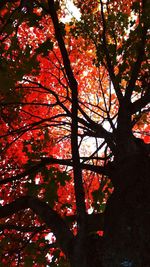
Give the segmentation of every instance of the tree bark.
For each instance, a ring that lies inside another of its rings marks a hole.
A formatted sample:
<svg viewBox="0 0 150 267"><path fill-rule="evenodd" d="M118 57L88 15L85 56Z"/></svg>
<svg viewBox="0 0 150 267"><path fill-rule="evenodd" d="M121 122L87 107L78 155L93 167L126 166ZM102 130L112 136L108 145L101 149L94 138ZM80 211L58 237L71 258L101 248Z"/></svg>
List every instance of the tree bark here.
<svg viewBox="0 0 150 267"><path fill-rule="evenodd" d="M150 160L147 151L142 151L136 155L129 156L126 158L116 166L114 166L113 174L116 181L116 187L112 195L108 201L105 213L105 224L103 252L103 267L150 267L150 232L149 228L150 220L150 181L149 177L150 171Z"/></svg>

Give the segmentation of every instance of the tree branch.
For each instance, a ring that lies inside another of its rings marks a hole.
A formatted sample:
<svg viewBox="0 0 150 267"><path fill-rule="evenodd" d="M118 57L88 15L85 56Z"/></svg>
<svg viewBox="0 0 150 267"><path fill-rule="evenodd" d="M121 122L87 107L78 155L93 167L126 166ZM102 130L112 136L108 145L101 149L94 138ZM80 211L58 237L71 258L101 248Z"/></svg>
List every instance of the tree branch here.
<svg viewBox="0 0 150 267"><path fill-rule="evenodd" d="M87 227L87 231L88 233L93 232L100 231L98 230L103 230L104 228L104 213L94 213L92 214L86 214ZM67 216L63 219L69 224L70 224L76 221L77 221L77 216L75 215L70 215L72 216Z"/></svg>
<svg viewBox="0 0 150 267"><path fill-rule="evenodd" d="M69 228L63 219L59 216L57 212L52 209L49 205L42 201L37 198L29 196L25 196L17 199L11 203L0 207L0 218L3 218L11 215L18 212L18 211L29 208L39 216L46 224L52 231L56 237L57 241L59 244L64 253L69 256L69 250L73 240L73 235Z"/></svg>
<svg viewBox="0 0 150 267"><path fill-rule="evenodd" d="M109 132L105 129L104 130L103 126L93 121L79 105L79 109L81 113L85 118L87 120L86 125L88 128L89 130L89 126L93 131L94 132L86 132L88 136L103 138L105 139L112 152L115 154L115 151L116 147L115 149L114 138L114 134ZM79 118L79 122L83 124L84 122L84 120Z"/></svg>
<svg viewBox="0 0 150 267"><path fill-rule="evenodd" d="M49 8L49 13L52 19L55 31L55 36L59 46L61 53L64 65L65 70L69 81L70 88L72 89L77 87L77 83L76 79L75 79L71 68L70 61L68 55L63 38L60 26L57 15L55 8L55 5L54 0L48 0Z"/></svg>
<svg viewBox="0 0 150 267"><path fill-rule="evenodd" d="M49 0L48 2L49 6L49 12L51 16L53 23L55 31L55 36L58 42L58 43L61 53L63 59L64 67L68 78L70 89L71 87L72 95L72 117L71 134L72 154L73 161L73 165L75 184L75 190L77 206L77 212L82 213L80 214L85 213L85 205L84 201L85 201L83 186L82 181L82 175L80 167L79 155L78 146L78 137L77 139L78 133L78 120L77 116L78 108L78 96L77 83L76 79L75 79L71 68L70 61L68 55L63 38L61 31L60 26L55 8L54 2L53 0Z"/></svg>
<svg viewBox="0 0 150 267"><path fill-rule="evenodd" d="M131 113L133 114L139 111L143 108L148 104L150 103L150 87L148 91L147 89L147 93L142 97L131 104L130 107Z"/></svg>
<svg viewBox="0 0 150 267"><path fill-rule="evenodd" d="M29 232L27 233L31 232L35 232L33 231L39 232L45 230L46 226L45 225L43 226L37 226L39 227L33 226L34 227L30 226L23 226L12 224L0 224L0 231L2 231L6 229L9 230L14 230L22 232L26 232L24 233Z"/></svg>
<svg viewBox="0 0 150 267"><path fill-rule="evenodd" d="M111 79L119 102L123 99L123 97L119 84L116 79L115 73L114 72L114 68L111 62L111 60L107 45L106 34L106 23L104 14L103 5L102 1L100 0L101 7L101 11L103 27L103 31L102 35L103 39L103 43L104 51L106 56L107 68Z"/></svg>
<svg viewBox="0 0 150 267"><path fill-rule="evenodd" d="M2 2L1 0L0 7L1 10L4 6L5 5L10 2L12 3L19 2L16 0L3 0Z"/></svg>
<svg viewBox="0 0 150 267"><path fill-rule="evenodd" d="M50 158L41 158L40 163L38 163L29 168L23 172L19 174L12 176L9 178L4 179L0 180L0 185L3 185L12 182L17 181L24 177L34 173L35 171L35 173L39 170L45 166L49 164L56 164L68 166L73 166L72 160L70 159L59 159L48 157ZM111 174L109 166L104 166L106 167L100 166L99 166L87 164L80 163L80 167L85 170L89 170L99 174L102 174L108 176Z"/></svg>
<svg viewBox="0 0 150 267"><path fill-rule="evenodd" d="M144 18L145 14L147 14L148 1L146 0L145 0L141 3L143 4L142 9L142 14L140 22L139 27L141 27L141 34L140 39L137 46L137 57L135 62L131 71L131 77L128 85L126 89L125 95L125 99L129 104L130 100L132 93L133 89L135 86L136 81L140 70L141 66L145 53L145 47L147 36L148 28L148 24L146 20L147 19L148 21L148 18Z"/></svg>

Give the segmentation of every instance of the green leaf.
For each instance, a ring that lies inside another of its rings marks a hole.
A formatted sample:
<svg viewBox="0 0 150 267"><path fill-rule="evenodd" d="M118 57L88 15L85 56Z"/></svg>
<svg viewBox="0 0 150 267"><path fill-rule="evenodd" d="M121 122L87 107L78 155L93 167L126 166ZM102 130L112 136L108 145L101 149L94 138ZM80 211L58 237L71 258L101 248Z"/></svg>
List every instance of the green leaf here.
<svg viewBox="0 0 150 267"><path fill-rule="evenodd" d="M34 27L34 26L38 27L39 25L39 15L35 14L36 13L32 13L30 14L32 15L28 16L29 19L28 23L30 27Z"/></svg>
<svg viewBox="0 0 150 267"><path fill-rule="evenodd" d="M101 211L103 207L102 205L102 207L100 206L104 203L105 193L103 192L99 189L94 191L93 190L92 194L94 202L93 203L93 207L98 211L96 212L101 212Z"/></svg>
<svg viewBox="0 0 150 267"><path fill-rule="evenodd" d="M133 6L131 7L133 11L138 12L140 7L140 3L139 2L135 2L131 5Z"/></svg>
<svg viewBox="0 0 150 267"><path fill-rule="evenodd" d="M116 45L112 44L109 45L109 50L111 54L114 54L116 51Z"/></svg>
<svg viewBox="0 0 150 267"><path fill-rule="evenodd" d="M34 196L36 196L38 193L39 189L39 185L36 185L36 184L32 182L33 183L27 183L28 194Z"/></svg>
<svg viewBox="0 0 150 267"><path fill-rule="evenodd" d="M124 72L128 67L128 65L125 61L123 64L119 66L119 70L122 72Z"/></svg>
<svg viewBox="0 0 150 267"><path fill-rule="evenodd" d="M139 92L140 94L141 90L141 87L137 85L134 87L134 91Z"/></svg>
<svg viewBox="0 0 150 267"><path fill-rule="evenodd" d="M117 50L117 54L120 55L121 55L123 51L123 47L121 47Z"/></svg>
<svg viewBox="0 0 150 267"><path fill-rule="evenodd" d="M26 251L30 253L30 254L34 254L36 252L37 248L36 244L33 242L32 243L28 243L27 248L26 246Z"/></svg>
<svg viewBox="0 0 150 267"><path fill-rule="evenodd" d="M53 42L48 39L49 40L47 40L43 43L36 49L36 53L38 54L42 54L43 56L47 56L49 52L49 51L53 49Z"/></svg>
<svg viewBox="0 0 150 267"><path fill-rule="evenodd" d="M6 246L6 248L9 242L10 244L11 240L9 237L6 237L2 239L1 242L1 246L4 247Z"/></svg>
<svg viewBox="0 0 150 267"><path fill-rule="evenodd" d="M4 95L8 94L13 87L14 89L14 81L11 76L10 73L9 73L2 71L0 73L0 93Z"/></svg>
<svg viewBox="0 0 150 267"><path fill-rule="evenodd" d="M47 127L44 132L44 141L46 142L50 141L49 131Z"/></svg>
<svg viewBox="0 0 150 267"><path fill-rule="evenodd" d="M54 4L55 6L55 11L58 11L60 8L60 4L58 0L56 0Z"/></svg>
<svg viewBox="0 0 150 267"><path fill-rule="evenodd" d="M24 267L34 266L33 265L33 259L30 257L26 257L24 263Z"/></svg>
<svg viewBox="0 0 150 267"><path fill-rule="evenodd" d="M59 181L61 186L65 186L66 185L66 181L68 181L72 178L65 172L59 172L58 170L57 175L57 181Z"/></svg>
<svg viewBox="0 0 150 267"><path fill-rule="evenodd" d="M69 203L65 203L61 205L61 209L67 209L65 208L71 209L72 207L73 206Z"/></svg>
<svg viewBox="0 0 150 267"><path fill-rule="evenodd" d="M100 203L99 211L103 213L106 207L106 203L102 203L101 205Z"/></svg>
<svg viewBox="0 0 150 267"><path fill-rule="evenodd" d="M61 22L60 21L59 25L62 35L65 36L66 34L65 28L65 24Z"/></svg>
<svg viewBox="0 0 150 267"><path fill-rule="evenodd" d="M55 201L56 201L58 200L57 191L58 188L56 183L54 179L52 179L50 183L47 185L46 185L45 189L46 187L46 192L44 198L45 198L45 202L46 201L53 207L55 203Z"/></svg>
<svg viewBox="0 0 150 267"><path fill-rule="evenodd" d="M38 255L36 258L36 263L40 264L41 267L41 265L44 266L42 265L47 266L47 262L46 258L42 255Z"/></svg>

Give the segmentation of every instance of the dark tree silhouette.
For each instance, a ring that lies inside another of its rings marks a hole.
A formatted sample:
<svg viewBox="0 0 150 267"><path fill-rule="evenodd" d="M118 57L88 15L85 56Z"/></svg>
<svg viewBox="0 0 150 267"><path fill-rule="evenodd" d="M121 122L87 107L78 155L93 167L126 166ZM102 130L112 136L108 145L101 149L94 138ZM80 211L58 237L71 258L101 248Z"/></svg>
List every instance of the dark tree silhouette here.
<svg viewBox="0 0 150 267"><path fill-rule="evenodd" d="M78 21L72 16L69 22L61 19L67 11L63 1L7 1L0 2L1 22L0 110L1 114L1 164L0 171L1 175L0 184L1 188L0 227L1 252L0 256L1 266L46 266L101 267L150 267L150 182L149 178L150 168L149 156L150 152L148 127L150 93L149 86L149 67L148 63L149 49L149 1L132 1L74 1L80 12L81 17ZM50 242L45 238L49 232L54 234Z"/></svg>

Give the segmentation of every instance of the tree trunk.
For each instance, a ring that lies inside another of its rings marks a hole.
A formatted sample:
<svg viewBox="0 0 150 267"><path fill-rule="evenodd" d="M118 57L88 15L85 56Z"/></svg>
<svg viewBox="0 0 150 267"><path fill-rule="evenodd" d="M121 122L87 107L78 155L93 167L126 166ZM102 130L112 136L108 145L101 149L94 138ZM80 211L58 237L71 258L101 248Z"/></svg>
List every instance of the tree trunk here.
<svg viewBox="0 0 150 267"><path fill-rule="evenodd" d="M114 184L115 188L113 193L107 202L105 212L104 233L104 237L99 237L97 234L91 233L87 237L85 249L84 253L86 254L87 262L87 267L150 267L150 168L149 147L143 143L143 147L138 145L138 149L132 149L132 152L120 160L115 160L112 164L112 176L111 178Z"/></svg>
<svg viewBox="0 0 150 267"><path fill-rule="evenodd" d="M105 228L102 267L150 267L150 161L148 155L145 151L139 151L141 152L124 158L120 163L114 164L113 171L113 179L115 180L116 186L114 191L107 203L105 214Z"/></svg>

